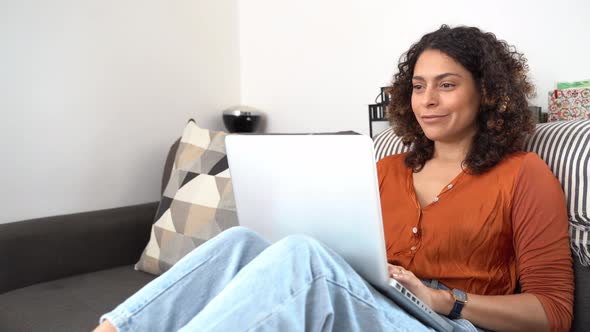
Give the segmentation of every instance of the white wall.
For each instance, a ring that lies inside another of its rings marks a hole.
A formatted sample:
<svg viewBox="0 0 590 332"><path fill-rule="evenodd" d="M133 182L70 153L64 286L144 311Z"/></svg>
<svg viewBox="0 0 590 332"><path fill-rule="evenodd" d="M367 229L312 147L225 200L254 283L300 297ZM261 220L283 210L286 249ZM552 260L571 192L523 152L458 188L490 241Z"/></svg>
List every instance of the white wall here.
<svg viewBox="0 0 590 332"><path fill-rule="evenodd" d="M583 0L551 1L468 1L426 2L378 0L356 1L345 0L299 1L273 0L159 1L115 0L1 0L0 5L0 183L0 223L37 217L121 206L157 200L162 167L168 147L180 133L187 118L194 117L205 127L222 130L219 114L223 108L242 102L267 112L267 132L284 132L354 130L368 134L367 104L372 103L380 87L389 83L400 55L422 35L443 23L477 25L514 44L527 55L539 96L532 101L546 108L546 94L555 82L590 78L589 62L590 46L587 42L589 2Z"/></svg>
<svg viewBox="0 0 590 332"><path fill-rule="evenodd" d="M122 0L2 0L0 4L0 177L0 223L36 217L114 207L158 200L161 173L168 148L181 133L185 122L190 117L194 117L205 127L221 129L220 110L240 102L238 25L238 6L236 0L158 1Z"/></svg>
<svg viewBox="0 0 590 332"><path fill-rule="evenodd" d="M425 33L435 30L443 23L473 25L492 32L516 46L529 59L530 73L537 86L538 95L532 102L547 109L547 93L557 81L590 79L590 45L588 41L590 2L583 0L567 0L558 2L546 0L526 1L402 1L380 0L353 1L349 0L301 0L297 1L275 0L249 0L240 3L240 40L242 91L242 102L261 109L268 113L267 131L278 132L353 130L368 134L367 105L373 102L381 86L387 85L394 74L399 56Z"/></svg>

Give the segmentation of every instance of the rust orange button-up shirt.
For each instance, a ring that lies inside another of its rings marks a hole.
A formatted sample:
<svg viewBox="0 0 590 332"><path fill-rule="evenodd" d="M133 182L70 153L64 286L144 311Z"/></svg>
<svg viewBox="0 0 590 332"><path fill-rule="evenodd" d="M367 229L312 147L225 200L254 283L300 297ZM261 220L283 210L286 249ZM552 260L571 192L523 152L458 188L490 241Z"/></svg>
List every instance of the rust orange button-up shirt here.
<svg viewBox="0 0 590 332"><path fill-rule="evenodd" d="M404 155L393 155L380 160L377 165L388 259L390 263L403 266L420 278L427 279L437 279L448 287L462 289L469 293L485 295L499 295L514 294L518 282L522 292L532 293L540 300L548 317L552 330L569 329L573 313L573 270L568 235L568 222L564 195L559 183L547 166L535 153L514 153L489 171L480 175L461 173L441 190L434 202L421 209L416 197L413 182L412 170L404 165Z"/></svg>

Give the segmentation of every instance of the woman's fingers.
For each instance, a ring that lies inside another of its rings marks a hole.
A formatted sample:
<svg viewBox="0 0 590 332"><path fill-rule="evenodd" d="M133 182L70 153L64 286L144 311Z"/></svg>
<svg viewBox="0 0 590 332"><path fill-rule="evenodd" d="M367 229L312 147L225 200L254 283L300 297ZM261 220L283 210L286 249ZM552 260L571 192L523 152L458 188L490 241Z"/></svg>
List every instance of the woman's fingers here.
<svg viewBox="0 0 590 332"><path fill-rule="evenodd" d="M421 284L421 281L410 271L400 266L394 265L389 265L389 272L391 277L400 282L405 286L408 287L408 286L412 287L418 284Z"/></svg>
<svg viewBox="0 0 590 332"><path fill-rule="evenodd" d="M407 270L401 266L389 264L388 269L390 273L390 276L396 280L405 287L422 301L428 305L432 307L432 292L437 291L431 289L423 284L421 280L417 277L416 277L412 271Z"/></svg>
<svg viewBox="0 0 590 332"><path fill-rule="evenodd" d="M398 275L403 273L403 268L400 266L396 265L388 264L388 268L390 276Z"/></svg>
<svg viewBox="0 0 590 332"><path fill-rule="evenodd" d="M413 274L411 271L407 270L401 266L390 264L388 264L388 268L390 276L396 277L401 276L413 276Z"/></svg>

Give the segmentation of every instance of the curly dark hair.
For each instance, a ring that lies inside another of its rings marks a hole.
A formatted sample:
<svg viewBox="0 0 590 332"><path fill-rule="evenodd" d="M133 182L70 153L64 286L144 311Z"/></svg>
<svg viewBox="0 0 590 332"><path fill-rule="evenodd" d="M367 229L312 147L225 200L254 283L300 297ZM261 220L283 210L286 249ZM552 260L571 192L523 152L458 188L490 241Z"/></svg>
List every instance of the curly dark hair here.
<svg viewBox="0 0 590 332"><path fill-rule="evenodd" d="M400 136L405 145L411 145L411 149L405 157L405 164L416 172L420 171L428 160L432 158L434 151L434 142L427 138L418 123L411 108L411 98L413 89L412 80L416 63L420 55L426 50L438 50L448 55L464 67L472 74L481 98L479 109L476 119L478 129L462 166L467 167L467 171L474 174L481 174L492 168L510 153L522 150L523 139L534 130L531 114L528 110L527 97L533 97L534 88L527 78L528 67L524 55L516 51L515 47L502 40L498 40L493 33L485 33L475 27L458 27L452 28L443 24L439 29L424 36L400 57L398 68L399 72L395 74L389 91L391 98L387 109L389 120L395 133Z"/></svg>

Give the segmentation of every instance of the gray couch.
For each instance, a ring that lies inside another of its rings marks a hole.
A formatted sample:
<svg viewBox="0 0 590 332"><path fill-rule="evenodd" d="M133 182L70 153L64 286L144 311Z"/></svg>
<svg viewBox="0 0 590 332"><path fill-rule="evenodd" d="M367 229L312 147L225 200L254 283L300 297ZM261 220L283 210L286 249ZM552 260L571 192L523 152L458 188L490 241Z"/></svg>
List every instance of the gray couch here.
<svg viewBox="0 0 590 332"><path fill-rule="evenodd" d="M97 211L29 220L0 225L0 318L0 331L88 331L95 327L100 314L109 311L155 277L133 269L133 265L138 259L149 238L150 230L158 203L154 203ZM582 267L575 259L576 291L575 317L572 331L590 331L590 269ZM164 174L168 174L177 148L178 141L171 147L166 163ZM168 179L164 176L161 183L166 184Z"/></svg>
<svg viewBox="0 0 590 332"><path fill-rule="evenodd" d="M89 331L96 325L100 314L106 312L154 278L150 274L134 271L132 264L136 262L148 240L150 228L158 203L150 203L136 206L45 218L0 225L0 312L0 331Z"/></svg>
<svg viewBox="0 0 590 332"><path fill-rule="evenodd" d="M101 314L107 312L156 277L133 269L149 239L151 228L159 202L138 205L81 213L28 220L0 225L0 313L0 331L89 331L95 327ZM162 178L162 192L167 183L179 141L178 139L169 150Z"/></svg>

